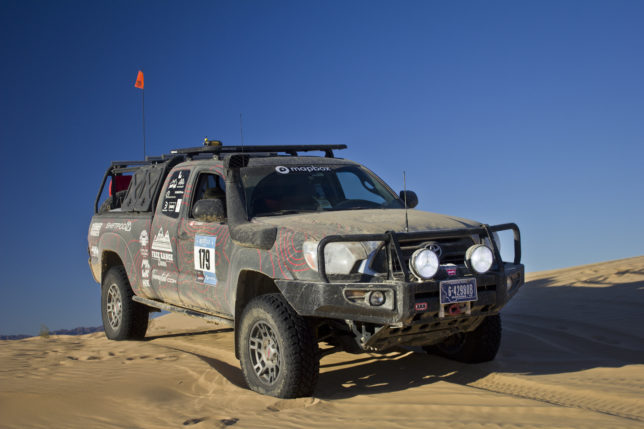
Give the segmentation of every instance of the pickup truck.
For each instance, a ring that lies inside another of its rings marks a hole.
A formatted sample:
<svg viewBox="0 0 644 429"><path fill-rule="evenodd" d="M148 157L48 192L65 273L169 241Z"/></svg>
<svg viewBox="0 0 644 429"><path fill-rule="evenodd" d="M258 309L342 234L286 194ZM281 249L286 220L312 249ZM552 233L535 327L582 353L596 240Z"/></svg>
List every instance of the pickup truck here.
<svg viewBox="0 0 644 429"><path fill-rule="evenodd" d="M178 149L165 155L138 161L112 162L102 179L88 233L89 264L94 278L101 286L101 310L106 336L113 340L143 339L145 335L150 311L167 310L211 320L235 328L235 352L249 388L260 393L285 398L312 395L318 380L320 357L341 350L354 353L386 351L396 347L422 347L428 352L469 363L493 360L501 342L500 310L525 282L519 228L513 223L492 226L465 219L413 209L419 203L416 193L405 189L398 194L366 167L334 155L346 145L228 146L208 139L202 147ZM498 231L513 232L514 260L502 261Z"/></svg>

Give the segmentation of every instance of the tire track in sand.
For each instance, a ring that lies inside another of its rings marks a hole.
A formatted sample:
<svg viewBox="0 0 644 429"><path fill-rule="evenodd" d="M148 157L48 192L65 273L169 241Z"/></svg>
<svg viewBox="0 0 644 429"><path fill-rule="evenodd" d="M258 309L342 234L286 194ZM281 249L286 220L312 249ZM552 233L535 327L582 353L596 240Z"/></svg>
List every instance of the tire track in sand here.
<svg viewBox="0 0 644 429"><path fill-rule="evenodd" d="M638 398L631 398L603 391L599 392L577 389L530 380L520 376L516 376L499 373L492 373L478 380L471 382L459 383L470 387L520 398L529 399L565 407L573 407L639 422L644 422L644 399Z"/></svg>

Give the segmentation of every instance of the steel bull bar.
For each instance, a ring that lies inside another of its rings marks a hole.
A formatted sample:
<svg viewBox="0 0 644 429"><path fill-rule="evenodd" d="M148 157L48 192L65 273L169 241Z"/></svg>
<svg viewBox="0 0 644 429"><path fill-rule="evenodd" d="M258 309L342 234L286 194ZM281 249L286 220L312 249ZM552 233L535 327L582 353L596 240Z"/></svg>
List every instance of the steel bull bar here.
<svg viewBox="0 0 644 429"><path fill-rule="evenodd" d="M428 241L449 238L458 238L478 235L480 239L487 237L492 247L496 265L487 273L496 275L496 283L497 305L502 306L519 289L514 287L520 284L523 279L523 270L521 264L521 239L519 227L514 223L505 223L492 226L485 224L476 227L416 232L400 232L388 231L383 234L367 234L335 235L327 236L320 240L317 251L318 271L321 281L325 283L330 283L326 271L324 252L327 245L336 242L373 241L382 241L386 252L387 262L387 280L397 280L407 283L411 281L410 269L405 262L401 248L401 243L415 241ZM493 233L507 230L513 230L514 250L513 267L509 266L510 271L506 270L506 265L503 261ZM401 271L394 270L394 257L397 261Z"/></svg>

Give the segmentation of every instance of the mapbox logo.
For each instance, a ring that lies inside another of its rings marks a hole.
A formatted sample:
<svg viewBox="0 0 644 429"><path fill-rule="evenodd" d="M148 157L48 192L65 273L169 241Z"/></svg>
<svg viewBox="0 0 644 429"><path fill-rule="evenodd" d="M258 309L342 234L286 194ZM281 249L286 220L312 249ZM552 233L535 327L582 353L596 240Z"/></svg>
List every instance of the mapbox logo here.
<svg viewBox="0 0 644 429"><path fill-rule="evenodd" d="M288 167L282 166L278 166L276 167L275 168L276 172L280 173L281 174L288 174L290 171Z"/></svg>
<svg viewBox="0 0 644 429"><path fill-rule="evenodd" d="M320 172L326 172L331 171L331 168L326 166L318 166L312 165L310 166L293 166L289 167L281 166L274 167L276 171L281 174L287 174L293 172L303 172L307 173Z"/></svg>

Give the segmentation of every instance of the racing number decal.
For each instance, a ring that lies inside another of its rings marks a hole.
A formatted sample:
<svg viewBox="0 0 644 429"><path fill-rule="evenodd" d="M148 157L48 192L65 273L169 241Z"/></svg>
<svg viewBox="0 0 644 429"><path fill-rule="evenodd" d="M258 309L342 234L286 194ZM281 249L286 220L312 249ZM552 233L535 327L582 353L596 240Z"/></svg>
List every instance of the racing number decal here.
<svg viewBox="0 0 644 429"><path fill-rule="evenodd" d="M195 270L203 272L204 278L204 283L213 284L213 285L217 284L215 265L215 257L216 237L212 236L208 236L196 235L194 245L194 262Z"/></svg>
<svg viewBox="0 0 644 429"><path fill-rule="evenodd" d="M200 269L203 270L210 271L210 252L208 249L200 248L199 251L199 257L198 255Z"/></svg>

